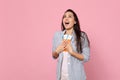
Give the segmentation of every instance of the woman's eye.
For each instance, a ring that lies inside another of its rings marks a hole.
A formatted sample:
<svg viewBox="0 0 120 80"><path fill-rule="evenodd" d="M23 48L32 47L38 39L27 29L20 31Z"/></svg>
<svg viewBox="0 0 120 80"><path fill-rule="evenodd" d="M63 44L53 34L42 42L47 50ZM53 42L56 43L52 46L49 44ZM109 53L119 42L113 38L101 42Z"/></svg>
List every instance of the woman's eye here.
<svg viewBox="0 0 120 80"><path fill-rule="evenodd" d="M64 15L63 18L72 18L74 16L68 15L69 16Z"/></svg>
<svg viewBox="0 0 120 80"><path fill-rule="evenodd" d="M64 18L66 18L65 14L63 17Z"/></svg>
<svg viewBox="0 0 120 80"><path fill-rule="evenodd" d="M71 14L69 17L72 18Z"/></svg>

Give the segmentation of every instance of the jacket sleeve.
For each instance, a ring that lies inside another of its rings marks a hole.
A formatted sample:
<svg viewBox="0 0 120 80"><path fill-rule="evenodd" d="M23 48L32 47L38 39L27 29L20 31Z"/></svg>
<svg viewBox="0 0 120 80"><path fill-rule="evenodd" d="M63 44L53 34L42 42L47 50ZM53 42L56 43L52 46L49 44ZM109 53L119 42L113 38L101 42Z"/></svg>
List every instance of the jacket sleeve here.
<svg viewBox="0 0 120 80"><path fill-rule="evenodd" d="M88 37L86 33L84 32L82 35L83 39L82 37L82 53L84 57L84 58L83 62L87 62L90 58L90 46Z"/></svg>
<svg viewBox="0 0 120 80"><path fill-rule="evenodd" d="M55 33L52 40L52 52L55 51L56 47L57 36L57 32L55 32Z"/></svg>

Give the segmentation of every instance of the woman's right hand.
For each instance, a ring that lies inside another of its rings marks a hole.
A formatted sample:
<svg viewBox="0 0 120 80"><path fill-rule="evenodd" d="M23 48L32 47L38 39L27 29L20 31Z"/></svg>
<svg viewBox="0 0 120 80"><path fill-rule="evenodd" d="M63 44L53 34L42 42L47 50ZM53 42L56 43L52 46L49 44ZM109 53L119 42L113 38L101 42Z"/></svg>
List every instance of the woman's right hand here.
<svg viewBox="0 0 120 80"><path fill-rule="evenodd" d="M63 40L61 44L56 48L56 52L59 54L61 52L65 49L67 44L66 40Z"/></svg>

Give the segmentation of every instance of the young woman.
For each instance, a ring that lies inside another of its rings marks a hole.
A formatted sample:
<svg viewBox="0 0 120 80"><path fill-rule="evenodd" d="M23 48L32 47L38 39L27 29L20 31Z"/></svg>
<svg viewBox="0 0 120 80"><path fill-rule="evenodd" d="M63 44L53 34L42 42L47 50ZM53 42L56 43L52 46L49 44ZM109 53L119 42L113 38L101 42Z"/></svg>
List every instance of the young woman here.
<svg viewBox="0 0 120 80"><path fill-rule="evenodd" d="M81 31L79 23L79 21L76 14L73 10L69 9L67 10L66 10L63 16L62 21L62 31L60 31L56 32L53 38L53 42L52 53L53 58L56 59L58 58L57 73L57 80L86 80L86 75L84 70L84 66L83 63L89 60L90 54L89 54L90 52L89 41L86 33L82 31Z"/></svg>

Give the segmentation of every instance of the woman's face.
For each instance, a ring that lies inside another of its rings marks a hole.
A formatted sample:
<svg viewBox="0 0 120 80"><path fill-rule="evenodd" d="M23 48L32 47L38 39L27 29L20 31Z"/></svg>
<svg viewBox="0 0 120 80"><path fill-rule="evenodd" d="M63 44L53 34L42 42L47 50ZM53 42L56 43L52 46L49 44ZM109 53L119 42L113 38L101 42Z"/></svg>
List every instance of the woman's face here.
<svg viewBox="0 0 120 80"><path fill-rule="evenodd" d="M62 21L64 26L66 30L68 30L74 27L74 24L76 24L76 22L74 18L74 16L72 12L66 12L63 17L63 21Z"/></svg>

